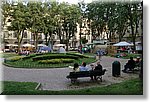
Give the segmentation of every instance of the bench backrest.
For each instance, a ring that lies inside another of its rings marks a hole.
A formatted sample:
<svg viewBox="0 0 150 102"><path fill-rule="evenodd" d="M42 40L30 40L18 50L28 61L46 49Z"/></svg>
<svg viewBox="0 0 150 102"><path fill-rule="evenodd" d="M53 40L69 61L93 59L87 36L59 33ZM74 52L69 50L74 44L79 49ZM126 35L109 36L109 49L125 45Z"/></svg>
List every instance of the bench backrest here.
<svg viewBox="0 0 150 102"><path fill-rule="evenodd" d="M104 70L106 69L102 70L102 72L98 70L92 71L86 71L74 72L70 72L69 76L66 77L71 78L85 77L93 76L94 75L99 76L104 75L106 70Z"/></svg>
<svg viewBox="0 0 150 102"><path fill-rule="evenodd" d="M81 71L79 72L70 72L70 75L68 76L73 77L88 77L90 73L88 72L90 71Z"/></svg>

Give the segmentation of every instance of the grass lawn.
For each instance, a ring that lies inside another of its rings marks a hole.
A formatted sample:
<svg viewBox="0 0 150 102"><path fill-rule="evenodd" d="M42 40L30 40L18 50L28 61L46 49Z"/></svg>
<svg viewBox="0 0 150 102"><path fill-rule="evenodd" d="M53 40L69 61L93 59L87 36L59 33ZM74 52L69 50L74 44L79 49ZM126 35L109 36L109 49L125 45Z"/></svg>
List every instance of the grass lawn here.
<svg viewBox="0 0 150 102"><path fill-rule="evenodd" d="M18 56L18 54L14 53L0 53L0 56L3 58L10 58L8 57Z"/></svg>
<svg viewBox="0 0 150 102"><path fill-rule="evenodd" d="M143 85L141 80L139 79L131 79L133 80L124 81L124 82L111 85L103 87L88 88L75 90L71 90L57 91L47 91L39 90L35 90L35 88L37 84L38 83L22 82L9 82L5 81L4 84L4 90L2 94L3 95L142 95L143 93Z"/></svg>

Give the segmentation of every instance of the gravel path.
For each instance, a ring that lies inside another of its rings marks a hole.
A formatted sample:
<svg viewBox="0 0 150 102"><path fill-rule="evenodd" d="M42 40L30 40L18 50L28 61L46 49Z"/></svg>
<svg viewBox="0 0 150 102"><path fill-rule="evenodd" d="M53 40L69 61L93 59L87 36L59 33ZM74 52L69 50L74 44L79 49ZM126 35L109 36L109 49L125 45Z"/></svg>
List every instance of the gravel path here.
<svg viewBox="0 0 150 102"><path fill-rule="evenodd" d="M127 61L127 59L114 58L110 57L103 56L102 60L101 61L102 66L108 70L104 76L103 77L103 82L92 82L91 83L90 78L82 78L78 79L79 83L78 85L72 85L68 79L66 77L72 69L68 68L62 68L44 69L32 69L16 68L12 68L2 65L3 76L2 80L6 81L10 81L27 82L37 82L42 84L41 89L44 90L65 90L85 88L99 86L104 86L109 85L114 83L118 83L128 79L135 78L139 77L137 73L132 74L122 73L121 71L121 76L119 77L113 77L112 74L112 63L117 60L118 61L120 61L121 65L121 69L123 69L123 67ZM89 65L88 66L89 68Z"/></svg>

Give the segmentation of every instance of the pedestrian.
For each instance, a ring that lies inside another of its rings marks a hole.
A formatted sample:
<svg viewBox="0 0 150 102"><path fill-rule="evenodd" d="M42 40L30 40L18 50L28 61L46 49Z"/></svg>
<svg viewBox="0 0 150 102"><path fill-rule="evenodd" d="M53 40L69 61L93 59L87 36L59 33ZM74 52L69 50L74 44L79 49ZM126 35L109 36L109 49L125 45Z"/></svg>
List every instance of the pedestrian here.
<svg viewBox="0 0 150 102"><path fill-rule="evenodd" d="M101 60L103 53L101 49L100 48L97 52L98 59Z"/></svg>

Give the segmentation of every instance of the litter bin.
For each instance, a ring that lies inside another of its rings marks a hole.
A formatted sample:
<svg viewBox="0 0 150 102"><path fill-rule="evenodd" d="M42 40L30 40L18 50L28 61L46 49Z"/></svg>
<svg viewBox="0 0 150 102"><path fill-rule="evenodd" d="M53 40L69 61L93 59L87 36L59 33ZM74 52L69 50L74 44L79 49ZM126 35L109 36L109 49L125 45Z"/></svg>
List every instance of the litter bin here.
<svg viewBox="0 0 150 102"><path fill-rule="evenodd" d="M120 66L120 62L118 61L114 61L112 64L112 76L116 77L120 76L120 68L121 70Z"/></svg>

